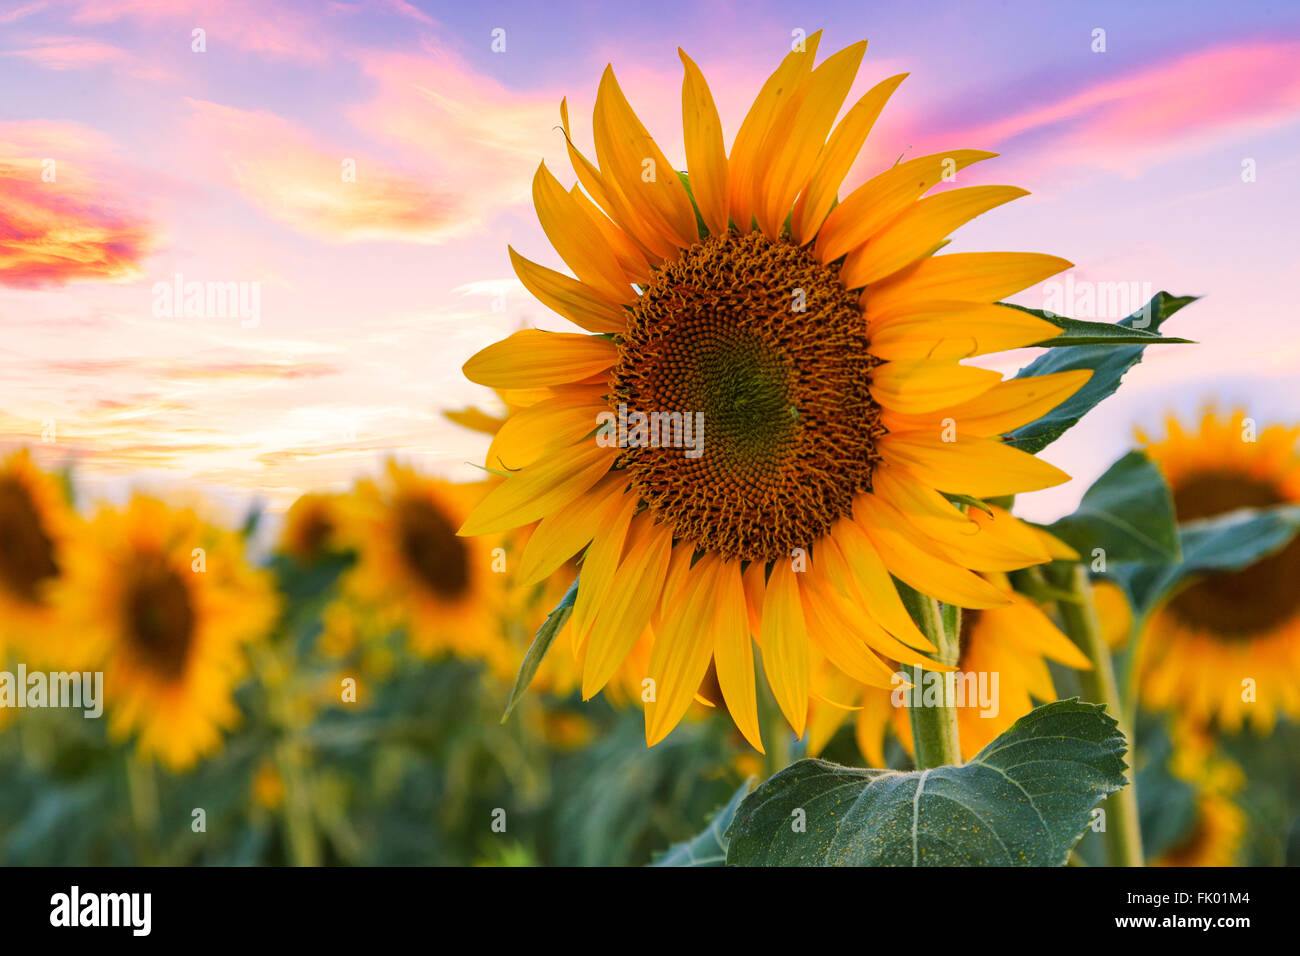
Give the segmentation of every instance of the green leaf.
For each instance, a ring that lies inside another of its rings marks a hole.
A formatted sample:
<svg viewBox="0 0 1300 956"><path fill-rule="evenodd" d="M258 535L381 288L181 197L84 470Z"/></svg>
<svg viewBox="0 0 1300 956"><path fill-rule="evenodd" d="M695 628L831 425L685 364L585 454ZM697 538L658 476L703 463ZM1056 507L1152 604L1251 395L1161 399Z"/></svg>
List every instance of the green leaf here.
<svg viewBox="0 0 1300 956"><path fill-rule="evenodd" d="M502 724L506 721L519 700L530 684L552 643L570 616L576 599L579 579L576 578L555 608L550 612L538 631L524 658L502 717Z"/></svg>
<svg viewBox="0 0 1300 956"><path fill-rule="evenodd" d="M726 862L728 842L726 834L741 803L754 788L757 777L750 777L737 790L725 805L713 814L707 828L691 840L675 844L662 853L656 856L650 865L657 867L704 867L723 866Z"/></svg>
<svg viewBox="0 0 1300 956"><path fill-rule="evenodd" d="M1292 541L1300 529L1300 504L1283 504L1263 509L1243 509L1219 516L1183 524L1179 529L1182 558L1180 562L1158 565L1122 563L1108 567L1107 576L1115 578L1126 591L1138 617L1145 615L1164 597L1190 576L1200 573L1239 571L1280 550Z"/></svg>
<svg viewBox="0 0 1300 956"><path fill-rule="evenodd" d="M1088 345L1111 346L1129 344L1137 345L1162 344L1195 344L1192 340L1162 336L1143 327L1128 327L1121 323L1094 322L1075 319L1010 303L1000 303L1029 313L1062 329L1060 334L1038 343L1033 347L1052 348ZM1144 317L1140 311L1136 316ZM1154 318L1154 306L1151 313Z"/></svg>
<svg viewBox="0 0 1300 956"><path fill-rule="evenodd" d="M742 802L730 831L729 865L853 865L866 866L1023 865L1062 865L1090 821L1091 810L1108 794L1125 786L1124 738L1102 706L1073 700L1045 704L1023 717L965 765L907 772L846 768L818 760L801 760L772 777ZM807 817L800 829L800 810Z"/></svg>
<svg viewBox="0 0 1300 956"><path fill-rule="evenodd" d="M987 514L992 518L993 514L989 503L970 495L949 493L943 493L943 496L951 503L958 505L964 505L969 508L973 507Z"/></svg>
<svg viewBox="0 0 1300 956"><path fill-rule="evenodd" d="M1129 561L1147 563L1177 562L1181 557L1177 523L1171 493L1160 469L1141 451L1131 451L1109 468L1084 494L1075 512L1051 525L1049 530L1077 550L1086 559L1097 547L1103 550L1107 561Z"/></svg>
<svg viewBox="0 0 1300 956"><path fill-rule="evenodd" d="M1077 392L1046 415L1008 435L1008 442L1021 450L1036 453L1054 441L1075 424L1089 411L1117 389L1125 373L1142 359L1145 344L1122 345L1113 343L1104 345L1082 345L1075 348L1050 350L1020 371L1016 377L1035 376L1080 369L1093 369L1092 378ZM1118 327L1157 330L1174 313L1197 298L1190 296L1176 297L1161 291L1141 310L1118 323ZM1161 336L1156 341L1167 341Z"/></svg>
<svg viewBox="0 0 1300 956"><path fill-rule="evenodd" d="M678 176L687 193L696 217L698 235L701 240L709 238L709 232L693 194L693 190L690 184L688 173L683 171L677 171Z"/></svg>

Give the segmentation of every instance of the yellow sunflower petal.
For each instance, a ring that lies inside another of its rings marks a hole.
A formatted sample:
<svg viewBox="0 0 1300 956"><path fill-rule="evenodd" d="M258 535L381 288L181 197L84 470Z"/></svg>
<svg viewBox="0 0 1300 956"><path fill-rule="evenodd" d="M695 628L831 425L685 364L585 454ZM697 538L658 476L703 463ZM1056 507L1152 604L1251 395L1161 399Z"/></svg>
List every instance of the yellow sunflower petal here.
<svg viewBox="0 0 1300 956"><path fill-rule="evenodd" d="M768 682L782 712L798 737L802 737L807 717L810 667L809 644L797 577L788 561L782 560L775 563L766 587L762 612L762 655Z"/></svg>
<svg viewBox="0 0 1300 956"><path fill-rule="evenodd" d="M617 568L615 577L620 581L635 582L634 586L612 587L597 610L588 641L582 680L582 698L589 699L607 683L623 663L648 624L653 607L661 598L661 590L671 554L672 528L667 525L655 525L647 512L635 521L628 537L627 553Z"/></svg>
<svg viewBox="0 0 1300 956"><path fill-rule="evenodd" d="M594 116L594 131L597 154L603 173L615 182L626 199L642 220L657 230L659 235L679 248L686 248L698 240L694 208L676 172L627 102L611 68L607 66L600 81Z"/></svg>
<svg viewBox="0 0 1300 956"><path fill-rule="evenodd" d="M955 562L978 571L1007 571L1045 562L1050 559L1046 549L1018 520L1003 512L1004 520L996 521L977 508L970 509L969 516L961 512L937 492L896 467L881 467L873 474L873 493L893 507L904 521L937 544L944 554Z"/></svg>
<svg viewBox="0 0 1300 956"><path fill-rule="evenodd" d="M994 157L996 153L981 150L961 149L923 156L901 163L877 175L849 194L828 216L817 236L816 253L821 262L831 262L857 249L915 203L918 198L948 176L977 162ZM943 238L955 225L934 237L930 244ZM867 282L846 282L847 287L854 288Z"/></svg>
<svg viewBox="0 0 1300 956"><path fill-rule="evenodd" d="M840 612L843 605L836 603L819 587L806 583L800 590L809 634L818 647L834 667L866 685L885 688L891 686L893 670L871 650ZM899 644L909 654L913 653L903 645Z"/></svg>
<svg viewBox="0 0 1300 956"><path fill-rule="evenodd" d="M752 643L739 562L732 561L717 565L714 583L716 616L715 621L714 660L719 684L729 712L741 733L760 753L764 753L759 726Z"/></svg>
<svg viewBox="0 0 1300 956"><path fill-rule="evenodd" d="M929 301L903 307L872 319L869 326L870 346L873 355L888 361L910 359L940 359L957 360L977 355L1034 345L1060 335L1060 327L1023 311L1003 305L954 301Z"/></svg>
<svg viewBox="0 0 1300 956"><path fill-rule="evenodd" d="M684 142L691 189L703 220L710 233L716 236L728 229L730 180L728 164L719 116L705 77L693 60L680 47L678 52L684 67L682 95Z"/></svg>
<svg viewBox="0 0 1300 956"><path fill-rule="evenodd" d="M616 512L608 524L596 529L593 539L582 560L578 589L570 622L575 631L574 640L578 646L584 646L595 622L597 613L613 589L633 518L639 503L636 493L627 493L623 497Z"/></svg>
<svg viewBox="0 0 1300 956"><path fill-rule="evenodd" d="M937 244L957 228L974 218L1000 205L1028 194L1027 190L1009 186L975 186L950 190L921 200L879 230L869 241L849 254L840 273L847 288L857 288L879 281L932 252Z"/></svg>
<svg viewBox="0 0 1300 956"><path fill-rule="evenodd" d="M893 716L889 693L866 693L863 698L862 707L855 722L855 739L869 767L882 768L886 766L884 751L884 739L886 730ZM905 749L909 750L912 742L910 732L904 742Z"/></svg>
<svg viewBox="0 0 1300 956"><path fill-rule="evenodd" d="M801 245L816 236L833 206L840 187L860 153L869 134L890 96L909 74L902 73L880 82L859 99L837 126L819 156L807 188L796 202L791 221L792 237Z"/></svg>
<svg viewBox="0 0 1300 956"><path fill-rule="evenodd" d="M938 649L919 629L904 606L884 561L871 539L854 521L843 517L832 526L831 535L840 547L851 567L858 590L863 599L863 605L877 622L905 644L917 649L933 653Z"/></svg>
<svg viewBox="0 0 1300 956"><path fill-rule="evenodd" d="M998 620L1004 624L1007 638L1013 640L1034 651L1075 669L1090 670L1092 665L1087 656L1064 634L1054 625L1049 617L1029 600L1018 596L1009 608L997 609Z"/></svg>
<svg viewBox="0 0 1300 956"><path fill-rule="evenodd" d="M730 206L732 219L742 233L749 233L756 205L756 186L762 167L762 149L773 121L802 78L811 71L821 35L820 29L805 39L803 49L790 52L763 86L738 130L730 156Z"/></svg>
<svg viewBox="0 0 1300 956"><path fill-rule="evenodd" d="M796 95L784 106L768 133L765 149L768 160L758 182L757 214L760 226L769 237L777 238L796 198L806 187L816 161L853 82L867 46L865 39L838 51L811 72Z"/></svg>
<svg viewBox="0 0 1300 956"><path fill-rule="evenodd" d="M562 99L560 110L563 130L571 163L580 184L595 201L645 255L650 266L659 264L665 256L674 254L673 245L662 237L636 213L613 180L604 174L572 144L566 98Z"/></svg>
<svg viewBox="0 0 1300 956"><path fill-rule="evenodd" d="M463 372L471 381L491 387L508 388L554 385L577 382L610 368L617 359L617 346L601 337L576 333L549 332L533 329L524 329L486 347L469 359L463 367Z"/></svg>
<svg viewBox="0 0 1300 956"><path fill-rule="evenodd" d="M886 411L882 416L882 422L891 432L928 431L938 434L943 432L949 419L956 434L963 434L979 437L992 437L1008 433L1039 418L1069 398L1091 379L1092 370L1081 369L1043 375L1009 379L998 384L970 401L922 415L907 415Z"/></svg>
<svg viewBox="0 0 1300 956"><path fill-rule="evenodd" d="M898 462L921 480L942 491L984 498L1034 491L1064 483L1071 477L1049 463L996 440L958 434L953 441L944 441L941 436L918 432L885 434L879 441L879 450L885 460Z"/></svg>
<svg viewBox="0 0 1300 956"><path fill-rule="evenodd" d="M532 193L535 208L544 232L560 256L582 282L617 303L629 304L636 300L636 295L616 258L606 243L592 241L592 223L583 208L549 171L543 162L538 167L533 180Z"/></svg>
<svg viewBox="0 0 1300 956"><path fill-rule="evenodd" d="M650 265L645 254L638 244L610 219L606 213L581 190L580 184L575 184L570 191L570 195L592 225L599 233L603 241L612 251L626 279L643 285L651 279Z"/></svg>
<svg viewBox="0 0 1300 956"><path fill-rule="evenodd" d="M1046 254L1006 252L954 253L925 259L912 267L866 288L862 296L863 306L869 315L920 300L935 299L992 302L1001 300L1072 266L1068 260Z"/></svg>
<svg viewBox="0 0 1300 956"><path fill-rule="evenodd" d="M542 460L511 475L488 493L465 521L458 534L468 536L502 532L540 519L585 493L611 469L619 450L585 442L551 459Z"/></svg>
<svg viewBox="0 0 1300 956"><path fill-rule="evenodd" d="M949 604L971 608L1002 607L1010 602L1009 596L970 571L945 559L935 550L909 534L909 529L892 508L872 494L859 495L854 504L854 519L876 546L890 572L918 591Z"/></svg>
<svg viewBox="0 0 1300 956"><path fill-rule="evenodd" d="M997 371L945 361L922 359L906 359L884 363L873 371L870 387L872 396L883 408L910 414L919 414L971 400L992 388L1003 379Z"/></svg>
<svg viewBox="0 0 1300 956"><path fill-rule="evenodd" d="M616 514L629 480L625 472L615 471L602 478L585 494L580 495L543 518L529 537L520 559L518 573L520 584L526 586L544 581L591 541L597 529L606 525Z"/></svg>
<svg viewBox="0 0 1300 956"><path fill-rule="evenodd" d="M649 664L649 673L654 689L654 700L647 704L645 712L647 745L652 746L669 734L685 713L707 671L714 649L714 636L707 624L711 622L715 596L711 586L713 579L708 568L718 560L710 554L693 568L668 607L664 609L662 627L657 630Z"/></svg>
<svg viewBox="0 0 1300 956"><path fill-rule="evenodd" d="M486 467L499 471L514 471L532 464L544 455L557 449L573 445L597 429L597 416L603 411L608 411L608 406L600 397L600 389L573 389L522 409L509 417L496 433L486 456Z"/></svg>

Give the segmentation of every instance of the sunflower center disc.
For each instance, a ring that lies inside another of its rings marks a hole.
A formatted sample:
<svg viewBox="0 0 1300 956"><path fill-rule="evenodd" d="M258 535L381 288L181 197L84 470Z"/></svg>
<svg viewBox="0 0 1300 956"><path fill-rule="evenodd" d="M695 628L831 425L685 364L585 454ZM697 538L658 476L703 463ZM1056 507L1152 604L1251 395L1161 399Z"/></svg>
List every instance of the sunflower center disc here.
<svg viewBox="0 0 1300 956"><path fill-rule="evenodd" d="M0 482L0 558L0 584L24 601L35 602L39 599L39 587L42 581L57 575L58 567L55 560L53 542L45 530L35 504L24 486L13 478L2 478Z"/></svg>
<svg viewBox="0 0 1300 956"><path fill-rule="evenodd" d="M324 552L331 535L334 531L334 524L323 507L316 507L309 512L298 531L296 544L299 557L304 560L313 561L320 557Z"/></svg>
<svg viewBox="0 0 1300 956"><path fill-rule="evenodd" d="M150 670L167 680L176 680L184 672L193 640L196 618L189 590L179 574L160 557L148 558L136 569L127 591L126 614L132 647Z"/></svg>
<svg viewBox="0 0 1300 956"><path fill-rule="evenodd" d="M456 535L456 527L431 502L415 498L407 498L397 503L396 510L400 551L408 569L420 583L443 600L454 600L463 595L469 586L468 554L464 541Z"/></svg>
<svg viewBox="0 0 1300 956"><path fill-rule="evenodd" d="M1168 609L1185 626L1225 638L1246 640L1269 632L1300 614L1300 591L1294 584L1300 577L1300 540L1295 540L1285 548L1240 571L1211 575L1187 587L1169 602ZM1273 483L1226 472L1208 472L1188 478L1172 491L1178 520L1187 521L1223 514L1239 508L1258 508L1281 504L1286 500Z"/></svg>
<svg viewBox="0 0 1300 956"><path fill-rule="evenodd" d="M740 236L729 234L708 238L656 272L633 309L613 378L611 407L660 419L659 448L630 441L620 457L646 505L698 547L743 560L776 560L823 537L835 519L851 513L853 496L870 488L881 414L869 393L871 369L879 362L868 353L864 319L855 297L841 286L836 267L823 265L802 248L755 233ZM663 437L685 435L688 424L694 448Z"/></svg>

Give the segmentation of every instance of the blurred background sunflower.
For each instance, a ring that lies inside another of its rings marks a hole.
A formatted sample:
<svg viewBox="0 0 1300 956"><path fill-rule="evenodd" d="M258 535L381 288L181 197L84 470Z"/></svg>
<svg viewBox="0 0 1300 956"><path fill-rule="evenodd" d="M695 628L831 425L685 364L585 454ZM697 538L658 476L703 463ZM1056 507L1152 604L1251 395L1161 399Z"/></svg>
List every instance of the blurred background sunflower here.
<svg viewBox="0 0 1300 956"><path fill-rule="evenodd" d="M1235 731L1247 726L1259 733L1269 733L1279 717L1300 718L1300 564L1300 539L1293 539L1284 548L1239 571L1196 575L1155 608L1142 631L1137 664L1143 702L1148 707L1172 710L1192 720ZM1163 439L1139 434L1148 455L1159 465L1171 489L1178 520L1184 523L1215 517L1244 508L1262 508L1300 501L1300 427L1274 424L1261 428L1241 410L1229 414L1207 411L1197 426L1187 429L1177 418L1169 417Z"/></svg>
<svg viewBox="0 0 1300 956"><path fill-rule="evenodd" d="M279 607L268 575L247 562L239 536L201 520L191 508L171 508L158 499L136 494L124 507L102 506L88 522L84 544L68 555L66 576L57 584L85 669L104 671L111 732L121 737L134 734L138 753L181 771L220 747L222 731L232 728L239 716L232 692L247 669L246 643L267 637Z"/></svg>
<svg viewBox="0 0 1300 956"><path fill-rule="evenodd" d="M516 663L502 637L508 563L501 537L465 539L455 533L472 506L483 497L491 483L458 484L422 475L411 468L390 460L381 481L361 480L342 504L341 542L356 553L356 565L344 574L342 592L364 606L379 626L401 624L415 653L427 657L443 652L483 660L498 674L510 673Z"/></svg>
<svg viewBox="0 0 1300 956"><path fill-rule="evenodd" d="M27 449L20 449L0 458L0 660L7 645L36 666L61 659L67 634L51 591L65 573L68 549L78 526L66 483L36 468Z"/></svg>

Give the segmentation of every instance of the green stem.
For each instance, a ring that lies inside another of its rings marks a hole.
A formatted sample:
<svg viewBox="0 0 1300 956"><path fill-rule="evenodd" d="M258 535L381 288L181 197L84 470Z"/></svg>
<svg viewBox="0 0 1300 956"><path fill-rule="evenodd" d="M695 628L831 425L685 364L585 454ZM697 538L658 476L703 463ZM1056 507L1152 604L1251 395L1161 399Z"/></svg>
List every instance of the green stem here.
<svg viewBox="0 0 1300 956"><path fill-rule="evenodd" d="M131 752L125 756L129 800L136 845L137 859L140 865L154 865L156 861L156 830L159 817L159 802L157 786L153 765Z"/></svg>
<svg viewBox="0 0 1300 956"><path fill-rule="evenodd" d="M920 769L962 764L954 684L937 672L924 671L915 667L910 670L914 687L908 696L909 717L912 729L916 767ZM960 608L942 607L936 600L905 587L899 587L905 603L920 630L939 648L935 658L939 663L955 666L959 662ZM942 702L936 705L925 706L923 692L932 679L927 674L936 674Z"/></svg>
<svg viewBox="0 0 1300 956"><path fill-rule="evenodd" d="M764 674L759 673L757 682L759 718L762 726L762 736L765 750L763 763L764 777L769 778L792 763L791 739L792 735L776 700L769 688Z"/></svg>
<svg viewBox="0 0 1300 956"><path fill-rule="evenodd" d="M295 866L320 866L319 847L299 744L292 738L281 741L277 749L277 759L285 787L284 811L291 863Z"/></svg>
<svg viewBox="0 0 1300 956"><path fill-rule="evenodd" d="M1060 584L1075 600L1058 602L1058 606L1065 631L1093 663L1093 670L1079 673L1085 695L1095 702L1105 704L1127 742L1130 768L1135 766L1133 729L1119 687L1112 658L1101 627L1087 570L1082 564L1052 566ZM1130 770L1130 784L1106 799L1107 824L1106 835L1111 863L1119 865L1139 867L1144 865L1134 771Z"/></svg>

